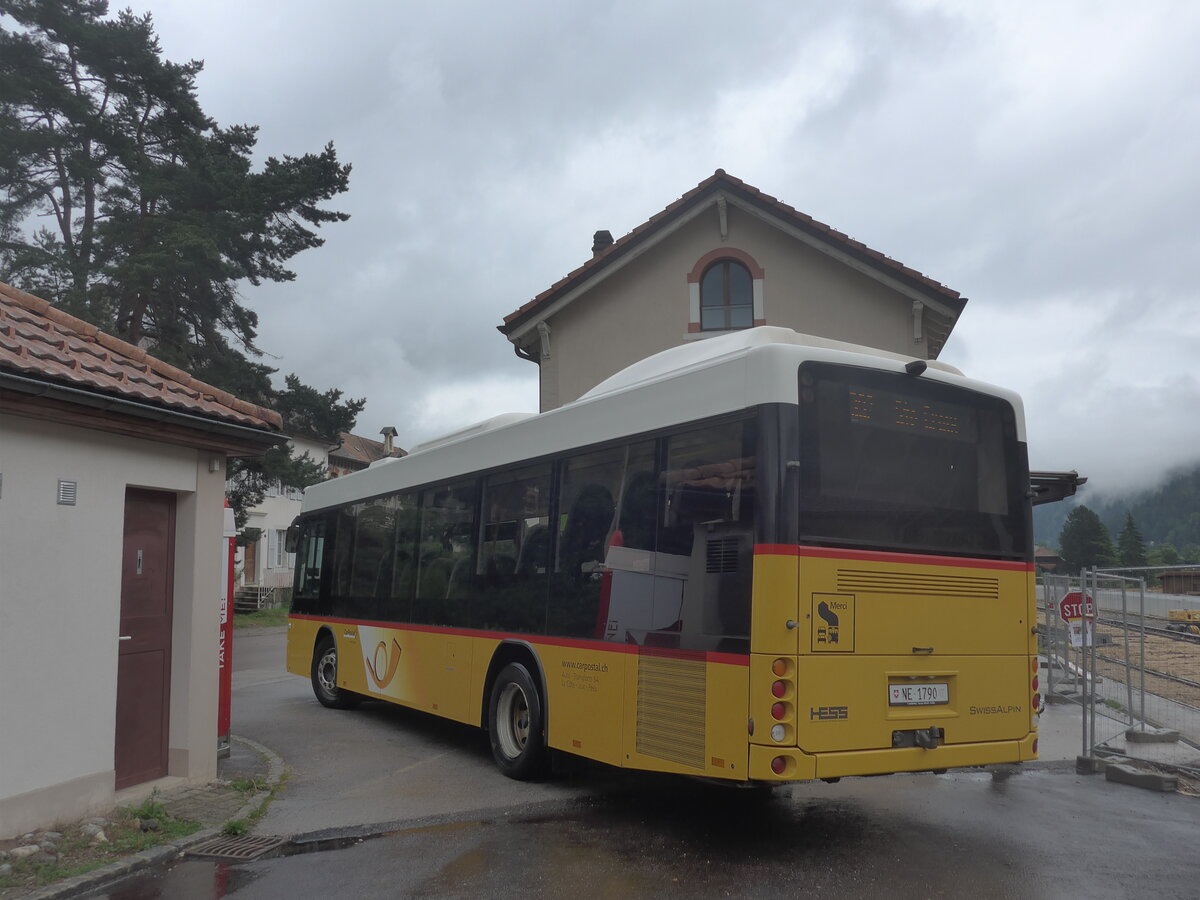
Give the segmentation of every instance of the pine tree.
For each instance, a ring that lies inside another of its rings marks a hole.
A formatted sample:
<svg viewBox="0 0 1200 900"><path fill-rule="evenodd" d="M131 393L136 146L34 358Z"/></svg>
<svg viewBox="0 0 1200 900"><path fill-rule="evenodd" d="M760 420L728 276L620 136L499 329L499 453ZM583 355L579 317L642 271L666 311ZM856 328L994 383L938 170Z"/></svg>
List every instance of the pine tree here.
<svg viewBox="0 0 1200 900"><path fill-rule="evenodd" d="M1072 570L1077 571L1084 567L1106 566L1112 564L1116 556L1108 531L1096 513L1087 507L1081 505L1072 510L1065 522L1059 537L1060 553L1064 560Z"/></svg>
<svg viewBox="0 0 1200 900"><path fill-rule="evenodd" d="M294 279L284 264L299 252L323 244L314 228L349 217L318 206L347 189L350 167L339 164L332 143L317 154L266 159L261 172L251 170L257 128L243 124L221 129L200 107L194 84L203 62L173 63L163 59L150 15L137 16L127 9L109 20L107 0L0 0L0 12L19 27L0 33L0 279L28 290L206 380L257 351L257 315L239 301L237 284ZM48 222L52 227L30 230L35 222Z"/></svg>
<svg viewBox="0 0 1200 900"><path fill-rule="evenodd" d="M243 529L248 518L248 510L261 504L267 490L276 481L282 486L302 489L325 479L328 470L306 452L298 456L292 455L285 446L270 449L261 457L231 459L228 470L229 487L227 493L238 527ZM292 374L285 378L286 389L278 393L276 407L282 417L285 432L290 435L308 438L332 445L336 444L339 433L351 431L365 403L363 399L343 401L340 389L321 393L303 384Z"/></svg>
<svg viewBox="0 0 1200 900"><path fill-rule="evenodd" d="M287 429L334 444L340 431L351 431L364 400L341 401L341 391L320 392L289 376L282 392L272 387L272 368L257 362L257 314L242 303L237 287L295 278L285 263L303 250L322 246L315 229L349 216L319 206L347 189L350 167L339 163L332 143L318 153L267 159L257 172L251 163L258 130L249 124L221 128L202 111L195 89L203 62L174 63L164 59L151 17L125 10L108 19L108 0L0 0L0 279L39 296L220 388L265 406L280 409ZM261 458L233 460L231 499L240 522L273 481L299 489L324 477L324 466L278 449Z"/></svg>
<svg viewBox="0 0 1200 900"><path fill-rule="evenodd" d="M1132 513L1127 513L1125 525L1119 535L1117 548L1120 565L1124 567L1144 567L1149 565L1143 538L1134 521Z"/></svg>

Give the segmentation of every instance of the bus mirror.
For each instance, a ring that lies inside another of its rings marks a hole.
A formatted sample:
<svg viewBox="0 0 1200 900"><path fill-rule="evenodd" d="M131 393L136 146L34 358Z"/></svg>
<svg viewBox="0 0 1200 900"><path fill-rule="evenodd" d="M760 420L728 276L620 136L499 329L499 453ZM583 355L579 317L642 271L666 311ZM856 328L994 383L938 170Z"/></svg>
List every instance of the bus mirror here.
<svg viewBox="0 0 1200 900"><path fill-rule="evenodd" d="M297 552L299 541L299 526L294 522L286 529L285 544L285 551L290 554Z"/></svg>

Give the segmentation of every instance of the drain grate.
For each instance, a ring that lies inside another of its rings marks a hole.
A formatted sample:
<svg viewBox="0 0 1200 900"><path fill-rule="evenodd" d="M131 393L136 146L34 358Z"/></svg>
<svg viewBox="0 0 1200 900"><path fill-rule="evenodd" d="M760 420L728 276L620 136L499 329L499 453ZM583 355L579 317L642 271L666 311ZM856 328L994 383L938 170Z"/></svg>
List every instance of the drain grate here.
<svg viewBox="0 0 1200 900"><path fill-rule="evenodd" d="M232 860L251 860L259 858L271 851L278 849L286 843L287 838L266 836L261 837L245 836L243 837L218 837L201 843L187 849L186 853L189 855Z"/></svg>

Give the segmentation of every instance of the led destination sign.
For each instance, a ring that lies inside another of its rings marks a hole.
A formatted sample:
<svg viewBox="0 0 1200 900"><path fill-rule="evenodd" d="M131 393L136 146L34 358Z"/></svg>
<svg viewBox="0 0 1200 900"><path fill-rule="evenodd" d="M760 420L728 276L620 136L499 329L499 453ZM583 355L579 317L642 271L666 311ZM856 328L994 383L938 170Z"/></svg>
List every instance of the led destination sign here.
<svg viewBox="0 0 1200 900"><path fill-rule="evenodd" d="M974 409L954 404L932 402L926 399L880 391L868 391L858 387L848 389L848 413L852 423L902 432L969 442L977 441L977 429Z"/></svg>

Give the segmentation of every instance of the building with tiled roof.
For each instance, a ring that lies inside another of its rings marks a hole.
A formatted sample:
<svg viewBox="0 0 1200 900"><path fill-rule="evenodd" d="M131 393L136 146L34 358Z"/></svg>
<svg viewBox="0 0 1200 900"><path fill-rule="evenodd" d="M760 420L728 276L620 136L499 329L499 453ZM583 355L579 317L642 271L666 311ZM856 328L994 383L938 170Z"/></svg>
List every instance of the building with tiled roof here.
<svg viewBox="0 0 1200 900"><path fill-rule="evenodd" d="M0 283L0 597L0 680L21 688L7 691L0 742L0 839L112 808L118 789L137 793L181 783L210 781L216 774L218 627L223 580L224 478L227 456L259 454L282 441L279 415L212 387L31 295Z"/></svg>
<svg viewBox="0 0 1200 900"><path fill-rule="evenodd" d="M393 443L397 433L395 428L389 426L381 431L386 440L379 441L348 433L338 434L340 446L330 451L328 465L331 476L338 476L365 469L373 462L389 457L402 457L408 454Z"/></svg>
<svg viewBox="0 0 1200 900"><path fill-rule="evenodd" d="M543 411L575 399L616 371L668 347L737 329L769 324L925 359L937 358L967 301L955 291L718 169L713 175L615 242L608 231L595 232L591 258L504 318L499 330L512 342L518 355L539 365Z"/></svg>

